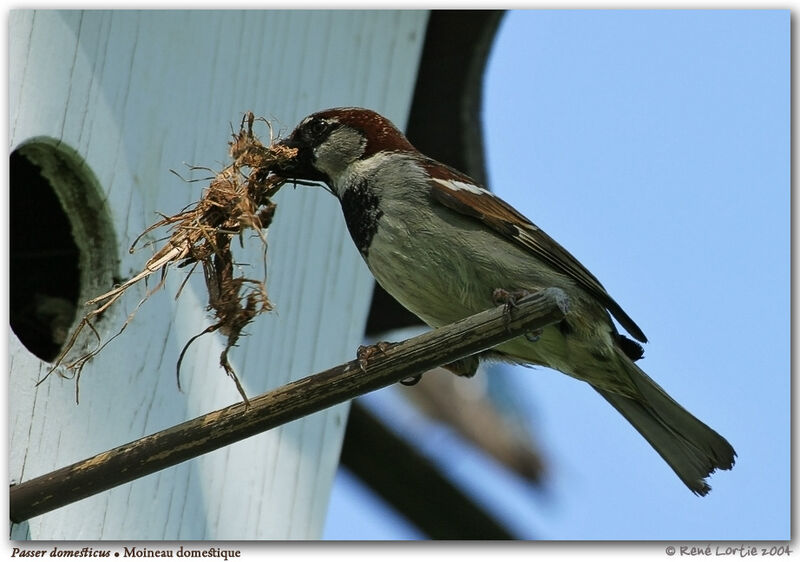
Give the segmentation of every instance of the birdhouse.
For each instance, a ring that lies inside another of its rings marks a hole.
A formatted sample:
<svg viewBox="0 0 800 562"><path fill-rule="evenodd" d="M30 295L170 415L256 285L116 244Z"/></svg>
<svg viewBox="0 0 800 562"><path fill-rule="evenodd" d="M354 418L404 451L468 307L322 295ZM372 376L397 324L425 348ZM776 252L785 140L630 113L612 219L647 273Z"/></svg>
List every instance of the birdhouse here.
<svg viewBox="0 0 800 562"><path fill-rule="evenodd" d="M424 11L316 11L227 12L39 11L17 10L9 15L11 195L10 478L21 482L241 399L217 360L225 340L211 333L187 349L182 366L180 391L175 380L176 361L185 343L213 322L207 311L202 275L194 275L182 286L186 271L169 272L162 289L138 305L159 280L129 292L84 332L75 350L109 343L81 370L79 382L69 372L49 371L84 311L84 301L135 275L158 247L153 236L131 255L130 243L162 214L175 213L200 197L201 179L224 167L231 133L250 109L271 122L273 133L286 132L304 115L324 107L342 105L371 106L404 126L409 113L428 14ZM48 539L302 539L319 537L346 423L347 405L339 406L40 516L13 530L14 538ZM352 358L364 334L374 283L349 240L335 200L309 190L285 188L275 199L277 210L268 238L266 265L263 245L244 238L236 265L252 276L264 275L274 310L250 325L229 358L249 396ZM269 138L268 127L256 131Z"/></svg>

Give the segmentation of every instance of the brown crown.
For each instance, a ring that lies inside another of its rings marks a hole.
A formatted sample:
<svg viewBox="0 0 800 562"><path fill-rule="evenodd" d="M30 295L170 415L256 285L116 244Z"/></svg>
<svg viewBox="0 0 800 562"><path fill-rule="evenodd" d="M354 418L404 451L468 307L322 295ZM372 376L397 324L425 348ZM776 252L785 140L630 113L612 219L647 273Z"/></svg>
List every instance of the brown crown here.
<svg viewBox="0 0 800 562"><path fill-rule="evenodd" d="M346 108L335 108L322 111L316 114L327 119L335 119L341 123L363 132L367 140L365 151L362 157L368 157L382 151L412 152L416 150L396 126L391 121L374 111L367 109L352 107Z"/></svg>

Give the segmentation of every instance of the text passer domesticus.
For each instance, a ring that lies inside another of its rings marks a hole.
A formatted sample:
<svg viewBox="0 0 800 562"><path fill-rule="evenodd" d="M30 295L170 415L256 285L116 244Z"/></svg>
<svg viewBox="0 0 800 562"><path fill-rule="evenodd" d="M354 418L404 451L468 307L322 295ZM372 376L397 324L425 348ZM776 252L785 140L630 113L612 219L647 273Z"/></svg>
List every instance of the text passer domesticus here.
<svg viewBox="0 0 800 562"><path fill-rule="evenodd" d="M633 362L642 357L642 346L617 332L611 316L637 341L647 342L644 333L582 264L543 231L501 199L477 185L471 178L418 152L390 121L369 109L335 107L306 117L282 144L299 150L296 159L276 173L285 178L324 182L340 202L350 236L376 279L386 291L433 328L446 325L496 305L497 301L552 287L563 289L571 302L565 320L538 333L516 338L480 355L514 363L547 366L589 383L641 433L694 493L705 496L711 488L704 479L717 469L731 469L736 452L724 438L687 412ZM479 360L471 358L449 366L455 373L473 375Z"/></svg>

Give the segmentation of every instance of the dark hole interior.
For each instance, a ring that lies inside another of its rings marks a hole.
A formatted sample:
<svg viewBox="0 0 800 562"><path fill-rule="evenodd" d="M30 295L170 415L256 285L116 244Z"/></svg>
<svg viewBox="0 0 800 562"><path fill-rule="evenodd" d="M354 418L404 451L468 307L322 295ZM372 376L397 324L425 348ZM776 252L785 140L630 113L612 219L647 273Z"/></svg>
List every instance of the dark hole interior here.
<svg viewBox="0 0 800 562"><path fill-rule="evenodd" d="M39 167L18 151L13 151L10 157L10 195L9 206L10 224L9 241L10 245L9 306L11 328L27 349L45 361L53 361L61 350L75 317L80 288L79 251L72 234L69 220L50 182L43 176Z"/></svg>

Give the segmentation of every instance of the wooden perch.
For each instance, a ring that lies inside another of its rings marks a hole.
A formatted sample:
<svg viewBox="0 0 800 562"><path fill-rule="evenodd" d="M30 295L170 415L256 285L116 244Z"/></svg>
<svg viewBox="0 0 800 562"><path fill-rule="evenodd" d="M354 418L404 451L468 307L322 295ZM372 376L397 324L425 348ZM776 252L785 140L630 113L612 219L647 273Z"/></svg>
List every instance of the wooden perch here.
<svg viewBox="0 0 800 562"><path fill-rule="evenodd" d="M249 407L243 402L212 412L33 479L10 487L10 519L17 523L142 477L361 395L490 348L515 337L559 321L564 317L568 304L567 296L559 289L548 289L522 299L510 308L502 305L402 342L373 348L365 367L355 360L290 383L251 399Z"/></svg>

